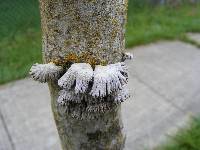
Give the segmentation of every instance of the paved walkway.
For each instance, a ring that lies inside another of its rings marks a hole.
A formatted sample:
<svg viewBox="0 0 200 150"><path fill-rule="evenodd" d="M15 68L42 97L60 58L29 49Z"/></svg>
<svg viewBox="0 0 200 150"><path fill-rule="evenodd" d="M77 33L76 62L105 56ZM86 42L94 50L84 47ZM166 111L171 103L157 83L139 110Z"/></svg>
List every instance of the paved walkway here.
<svg viewBox="0 0 200 150"><path fill-rule="evenodd" d="M189 39L194 41L199 44L200 44L200 34L198 33L188 33L187 35Z"/></svg>
<svg viewBox="0 0 200 150"><path fill-rule="evenodd" d="M134 53L135 58L133 62L128 62L130 73L129 87L132 95L133 95L131 99L123 104L122 112L125 129L127 135L126 150L144 150L144 148L150 149L159 143L165 140L166 135L174 133L178 127L184 125L188 120L191 115L196 114L200 112L200 77L200 49L188 44L177 41L173 42L160 42L153 44L138 47L130 50ZM40 84L29 79L23 79L25 80L16 81L0 87L0 150L59 150L60 148L58 138L52 116L50 105L48 87L44 84Z"/></svg>

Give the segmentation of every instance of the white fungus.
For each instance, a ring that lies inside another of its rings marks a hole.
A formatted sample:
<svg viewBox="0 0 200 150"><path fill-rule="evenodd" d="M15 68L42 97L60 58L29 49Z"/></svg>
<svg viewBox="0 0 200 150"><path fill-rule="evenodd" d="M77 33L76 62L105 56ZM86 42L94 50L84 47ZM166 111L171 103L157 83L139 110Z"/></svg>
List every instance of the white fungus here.
<svg viewBox="0 0 200 150"><path fill-rule="evenodd" d="M114 101L117 103L119 103L123 102L129 98L130 98L129 90L128 89L126 85L122 87L122 89L117 92L116 93L114 97Z"/></svg>
<svg viewBox="0 0 200 150"><path fill-rule="evenodd" d="M128 59L129 60L133 59L133 54L128 52L124 53L123 52L123 56L122 60L124 61Z"/></svg>
<svg viewBox="0 0 200 150"><path fill-rule="evenodd" d="M126 86L128 77L128 70L124 62L118 62L120 63L110 64L106 66L96 65L94 71L90 64L86 63L76 63L71 65L71 66L61 78L61 76L63 73L63 66L57 66L53 63L43 64L39 64L37 63L32 66L30 70L30 74L33 79L40 82L45 82L53 80L58 80L58 85L63 89L59 91L57 102L59 106L65 106L68 110L72 117L78 119L92 119L97 118L101 114L111 110L120 103L124 101L130 97L128 90ZM129 53L126 57L131 58L132 56L128 57ZM89 86L91 82L91 88Z"/></svg>
<svg viewBox="0 0 200 150"><path fill-rule="evenodd" d="M124 63L115 63L117 64L112 64L105 66L97 65L95 68L94 75L94 79L92 89L90 93L93 97L103 97L110 94L115 91L122 89L122 86L127 83L127 69Z"/></svg>
<svg viewBox="0 0 200 150"><path fill-rule="evenodd" d="M59 95L57 101L59 105L65 105L68 103L66 102L71 102L80 103L81 101L81 96L80 95L76 95L74 91L73 90L69 91L65 89L64 89L60 91L59 90Z"/></svg>
<svg viewBox="0 0 200 150"><path fill-rule="evenodd" d="M67 89L71 89L74 84L75 84L75 92L76 94L81 93L85 93L88 88L89 83L92 79L93 75L93 70L90 64L86 63L76 63L72 65L67 71L58 81L58 85L63 88Z"/></svg>
<svg viewBox="0 0 200 150"><path fill-rule="evenodd" d="M31 68L29 73L33 79L42 83L52 80L55 80L59 78L62 72L62 68L61 66L57 66L53 63L43 64L39 64L38 63L34 64Z"/></svg>

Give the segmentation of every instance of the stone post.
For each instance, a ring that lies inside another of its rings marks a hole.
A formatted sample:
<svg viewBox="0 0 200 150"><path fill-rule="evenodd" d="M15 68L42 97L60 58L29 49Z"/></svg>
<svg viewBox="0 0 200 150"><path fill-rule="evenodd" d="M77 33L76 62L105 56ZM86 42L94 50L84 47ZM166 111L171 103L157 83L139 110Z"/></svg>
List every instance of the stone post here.
<svg viewBox="0 0 200 150"><path fill-rule="evenodd" d="M125 48L125 26L127 14L127 0L40 0L40 6L42 30L43 57L44 63L54 62L60 64L62 64L63 59L68 55L74 55L78 57L84 54L91 55L96 61L90 63L105 65L122 61L122 52ZM57 128L60 138L63 150L121 150L124 146L125 138L122 130L123 126L121 118L121 105L119 104L114 107L110 110L100 115L94 119L75 119L70 116L69 115L64 108L60 108L57 103L59 89L57 81L48 82L51 95L51 99L52 109ZM71 108L76 106L70 105ZM87 62L91 60L84 60Z"/></svg>

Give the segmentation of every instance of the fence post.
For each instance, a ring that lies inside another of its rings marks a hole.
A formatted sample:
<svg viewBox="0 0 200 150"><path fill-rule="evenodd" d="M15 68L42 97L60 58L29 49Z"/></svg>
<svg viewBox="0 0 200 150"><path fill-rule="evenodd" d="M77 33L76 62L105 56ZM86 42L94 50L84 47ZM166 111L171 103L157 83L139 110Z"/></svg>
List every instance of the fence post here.
<svg viewBox="0 0 200 150"><path fill-rule="evenodd" d="M128 0L40 0L40 6L42 30L43 57L44 63L54 62L61 63L63 59L70 55L73 57L80 57L84 54L90 55L97 63L106 65L113 63L120 62L122 58L122 52L125 48L125 25L126 21ZM67 113L65 108L61 108L57 103L58 94L60 89L57 84L57 81L48 82L51 95L51 99L52 109L57 128L60 138L63 150L89 150L93 149L112 150L118 150L123 149L124 145L125 139L122 129L123 127L121 115L121 105L119 104L104 113L100 114L96 119L75 119ZM80 107L84 110L85 104L80 103ZM71 109L75 105L70 105ZM93 116L93 113L89 114Z"/></svg>

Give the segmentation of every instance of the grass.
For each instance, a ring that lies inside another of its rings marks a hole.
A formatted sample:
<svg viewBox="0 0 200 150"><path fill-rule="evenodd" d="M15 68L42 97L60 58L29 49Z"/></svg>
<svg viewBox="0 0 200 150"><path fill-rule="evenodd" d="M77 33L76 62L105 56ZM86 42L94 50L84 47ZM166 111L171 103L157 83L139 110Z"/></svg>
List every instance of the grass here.
<svg viewBox="0 0 200 150"><path fill-rule="evenodd" d="M5 39L0 42L0 83L4 83L8 81L21 78L27 76L28 71L33 63L34 62L41 62L41 51L40 53L41 47L41 38L40 32L37 32L32 29L28 29L25 33L19 34L18 33L12 41L8 40Z"/></svg>
<svg viewBox="0 0 200 150"><path fill-rule="evenodd" d="M0 84L27 76L28 71L33 62L41 62L41 41L40 20L39 15L38 4L37 0L8 0L0 2L0 58Z"/></svg>
<svg viewBox="0 0 200 150"><path fill-rule="evenodd" d="M191 5L185 5L174 8L165 6L166 7L150 7L144 6L140 8L134 8L134 1L130 1L129 4L128 19L126 37L126 46L129 47L152 42L162 39L172 40L173 39L178 39L183 36L184 33L189 32L200 32L200 5L193 6Z"/></svg>
<svg viewBox="0 0 200 150"><path fill-rule="evenodd" d="M184 42L187 43L188 43L197 47L198 48L200 48L200 43L191 39L185 34L182 35L182 37L181 35L179 39Z"/></svg>
<svg viewBox="0 0 200 150"><path fill-rule="evenodd" d="M37 0L8 0L0 2L0 21L0 31L0 84L10 81L25 77L26 76L31 65L36 62L41 62L42 58L41 53L41 39L40 22L38 4ZM190 41L184 37L184 33L189 32L200 32L200 6L198 5L194 6L186 5L174 8L167 7L150 7L142 2L141 0L129 0L128 19L126 37L126 47L130 47L138 45L153 42L162 39L185 39L185 41Z"/></svg>
<svg viewBox="0 0 200 150"><path fill-rule="evenodd" d="M172 137L169 138L168 142L154 149L157 150L200 150L200 117L196 119L193 119L190 124L187 128L180 129L176 135Z"/></svg>

